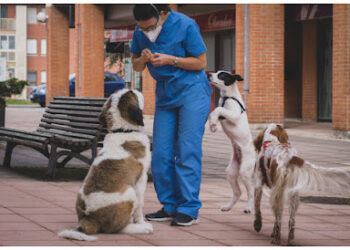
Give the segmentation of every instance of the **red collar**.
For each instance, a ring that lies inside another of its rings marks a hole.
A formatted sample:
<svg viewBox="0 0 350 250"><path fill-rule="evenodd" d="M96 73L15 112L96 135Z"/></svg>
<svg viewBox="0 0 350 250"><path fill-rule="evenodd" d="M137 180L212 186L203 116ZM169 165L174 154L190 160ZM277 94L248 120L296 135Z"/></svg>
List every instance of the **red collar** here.
<svg viewBox="0 0 350 250"><path fill-rule="evenodd" d="M269 146L267 145L272 142L271 140L269 141L265 141L263 144L263 150L267 150L265 149Z"/></svg>

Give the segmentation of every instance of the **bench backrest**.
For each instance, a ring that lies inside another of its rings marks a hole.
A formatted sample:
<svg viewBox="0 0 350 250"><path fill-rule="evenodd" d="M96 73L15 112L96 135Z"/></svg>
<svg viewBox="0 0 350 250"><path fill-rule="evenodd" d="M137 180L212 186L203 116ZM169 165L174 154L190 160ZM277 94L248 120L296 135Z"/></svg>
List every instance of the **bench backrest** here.
<svg viewBox="0 0 350 250"><path fill-rule="evenodd" d="M40 123L37 131L54 133L63 136L79 139L86 139L96 141L103 140L105 132L105 125L101 124L99 120L99 116L106 98L87 98L65 97L54 97L46 109Z"/></svg>

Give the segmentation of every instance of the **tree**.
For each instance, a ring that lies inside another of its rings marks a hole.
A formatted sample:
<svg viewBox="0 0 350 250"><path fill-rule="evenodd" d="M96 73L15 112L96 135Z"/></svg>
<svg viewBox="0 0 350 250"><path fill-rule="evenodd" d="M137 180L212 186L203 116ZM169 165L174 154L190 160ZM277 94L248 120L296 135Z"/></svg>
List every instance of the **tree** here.
<svg viewBox="0 0 350 250"><path fill-rule="evenodd" d="M6 106L5 97L9 97L14 94L21 94L22 91L25 86L28 85L28 82L23 80L19 80L15 78L11 78L11 79L4 81L0 81L0 127L3 127L5 122L5 108Z"/></svg>

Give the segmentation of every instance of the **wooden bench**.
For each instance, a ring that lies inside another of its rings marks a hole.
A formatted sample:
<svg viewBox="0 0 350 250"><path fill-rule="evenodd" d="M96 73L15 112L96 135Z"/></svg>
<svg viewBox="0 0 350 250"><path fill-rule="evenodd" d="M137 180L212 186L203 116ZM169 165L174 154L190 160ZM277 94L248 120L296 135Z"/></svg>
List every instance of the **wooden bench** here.
<svg viewBox="0 0 350 250"><path fill-rule="evenodd" d="M49 159L48 170L47 174L51 177L54 177L56 167L63 167L73 158L77 158L88 164L92 163L97 154L97 147L101 145L107 130L104 125L100 123L99 116L106 98L86 98L64 97L55 97L46 109L38 128L35 132L30 132L8 128L0 128L0 141L7 141L6 151L3 163L3 167L10 167L11 157L14 147L18 145L23 145L34 149L41 153ZM91 156L90 158L80 154L87 150L91 150ZM58 160L63 156L65 156L59 163Z"/></svg>

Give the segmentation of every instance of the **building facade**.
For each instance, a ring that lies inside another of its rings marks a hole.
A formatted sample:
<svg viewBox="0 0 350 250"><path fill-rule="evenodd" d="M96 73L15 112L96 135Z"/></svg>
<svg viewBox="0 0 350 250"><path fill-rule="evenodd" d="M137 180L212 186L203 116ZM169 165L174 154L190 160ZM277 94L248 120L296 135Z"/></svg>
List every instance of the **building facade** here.
<svg viewBox="0 0 350 250"><path fill-rule="evenodd" d="M178 4L171 7L196 19L208 49L207 56L207 72L223 69L240 74L249 85L246 107L250 123L263 124L272 122L283 123L287 118L318 122L331 122L335 132L349 137L350 125L350 54L350 4L321 5L313 4L254 4L210 5ZM68 95L67 77L73 70L76 74L77 81L76 96L103 96L104 48L104 34L106 30L127 30L117 34L127 34L123 41L130 41L133 28L135 24L132 15L133 5L111 5L77 4L73 5L51 5L45 6L49 21L41 27L47 27L47 103L56 95ZM155 83L146 69L142 74L140 87L145 97L145 114L153 114L154 108ZM215 89L212 99L212 109L217 105L218 93ZM140 77L132 77L131 86L137 86ZM70 35L74 37L73 45L69 45ZM242 94L244 83L238 83ZM33 61L31 57L26 56L28 63ZM30 32L29 23L26 32ZM245 37L250 37L247 43ZM72 22L74 29L70 29ZM68 55L74 54L73 58Z"/></svg>
<svg viewBox="0 0 350 250"><path fill-rule="evenodd" d="M1 25L0 33L1 39L0 56L6 58L8 71L10 76L29 81L29 86L23 92L20 98L26 99L32 87L37 86L41 84L45 84L47 80L47 35L46 25L37 21L37 15L40 11L45 13L45 5L27 5L1 4L0 9L1 15L0 19Z"/></svg>

